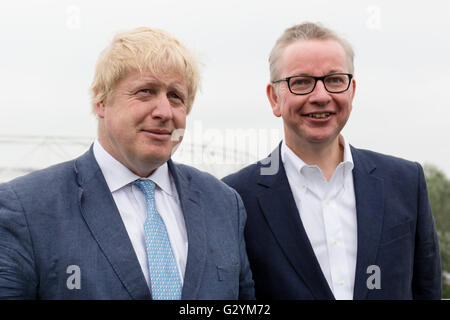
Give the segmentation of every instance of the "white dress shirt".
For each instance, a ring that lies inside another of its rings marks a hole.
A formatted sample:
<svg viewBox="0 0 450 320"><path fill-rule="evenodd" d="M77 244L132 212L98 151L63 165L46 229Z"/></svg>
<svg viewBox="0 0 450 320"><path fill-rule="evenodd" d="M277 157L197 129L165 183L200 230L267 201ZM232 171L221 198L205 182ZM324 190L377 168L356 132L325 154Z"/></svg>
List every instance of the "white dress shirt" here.
<svg viewBox="0 0 450 320"><path fill-rule="evenodd" d="M144 194L138 187L131 184L134 181L141 178L135 174L114 158L102 147L98 140L95 140L93 148L95 158L104 176L120 214L136 254L149 288L151 288L144 232L144 225L147 214L147 208ZM188 242L184 218L180 204L177 191L172 177L169 172L167 162L154 171L148 178L156 183L155 194L156 209L165 223L168 234L182 282L183 283L187 258Z"/></svg>
<svg viewBox="0 0 450 320"><path fill-rule="evenodd" d="M287 176L300 217L322 271L336 299L348 300L353 299L353 294L356 264L357 244L357 232L356 209L352 171L354 166L349 144L340 135L339 142L344 148L344 161L338 165L330 181L326 180L318 166L305 164L283 141L281 149L281 155Z"/></svg>

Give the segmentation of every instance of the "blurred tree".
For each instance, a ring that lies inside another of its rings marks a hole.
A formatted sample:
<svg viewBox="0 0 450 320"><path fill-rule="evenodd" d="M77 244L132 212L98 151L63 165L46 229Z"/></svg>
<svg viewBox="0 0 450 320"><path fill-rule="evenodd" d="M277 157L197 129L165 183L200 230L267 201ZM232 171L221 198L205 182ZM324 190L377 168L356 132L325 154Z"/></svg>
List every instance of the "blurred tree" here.
<svg viewBox="0 0 450 320"><path fill-rule="evenodd" d="M440 247L442 268L443 272L450 273L450 181L440 169L433 165L425 164L424 169L427 185L430 203L435 221L438 234ZM444 290L443 298L450 298L450 290Z"/></svg>

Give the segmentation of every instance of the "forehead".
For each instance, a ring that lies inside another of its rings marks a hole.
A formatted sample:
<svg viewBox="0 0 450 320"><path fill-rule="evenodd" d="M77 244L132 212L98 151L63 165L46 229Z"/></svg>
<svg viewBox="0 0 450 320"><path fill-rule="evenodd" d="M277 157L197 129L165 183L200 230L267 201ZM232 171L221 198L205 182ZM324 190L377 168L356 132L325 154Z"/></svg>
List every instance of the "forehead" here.
<svg viewBox="0 0 450 320"><path fill-rule="evenodd" d="M298 74L321 75L333 72L349 72L348 61L343 47L336 40L299 40L287 46L282 53L280 64L280 72L282 77L284 77Z"/></svg>
<svg viewBox="0 0 450 320"><path fill-rule="evenodd" d="M187 91L187 87L186 82L182 76L176 73L162 74L156 74L152 72L144 70L144 71L133 70L126 75L119 83L118 87L132 87L130 88L136 87L147 84L151 84L164 86L169 87L175 87L179 89Z"/></svg>

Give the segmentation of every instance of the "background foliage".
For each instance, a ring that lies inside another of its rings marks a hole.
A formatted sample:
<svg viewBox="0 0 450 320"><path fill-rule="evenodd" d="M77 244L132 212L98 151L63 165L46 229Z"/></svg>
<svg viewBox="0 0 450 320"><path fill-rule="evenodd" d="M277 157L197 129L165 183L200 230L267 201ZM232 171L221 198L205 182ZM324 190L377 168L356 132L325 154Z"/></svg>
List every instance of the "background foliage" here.
<svg viewBox="0 0 450 320"><path fill-rule="evenodd" d="M424 168L427 184L429 197L438 234L441 254L441 259L443 275L443 298L450 298L450 181L440 169L433 165L425 164Z"/></svg>

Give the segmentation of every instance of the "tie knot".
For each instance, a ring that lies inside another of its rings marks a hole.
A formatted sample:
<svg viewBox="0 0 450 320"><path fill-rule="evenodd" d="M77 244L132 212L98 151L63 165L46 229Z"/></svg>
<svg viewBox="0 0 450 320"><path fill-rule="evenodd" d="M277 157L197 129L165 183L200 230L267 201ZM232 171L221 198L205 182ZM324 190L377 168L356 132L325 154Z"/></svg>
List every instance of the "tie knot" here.
<svg viewBox="0 0 450 320"><path fill-rule="evenodd" d="M153 195L155 190L155 184L152 180L146 179L138 179L134 181L133 180L133 185L135 185L140 188L143 193L147 195Z"/></svg>

